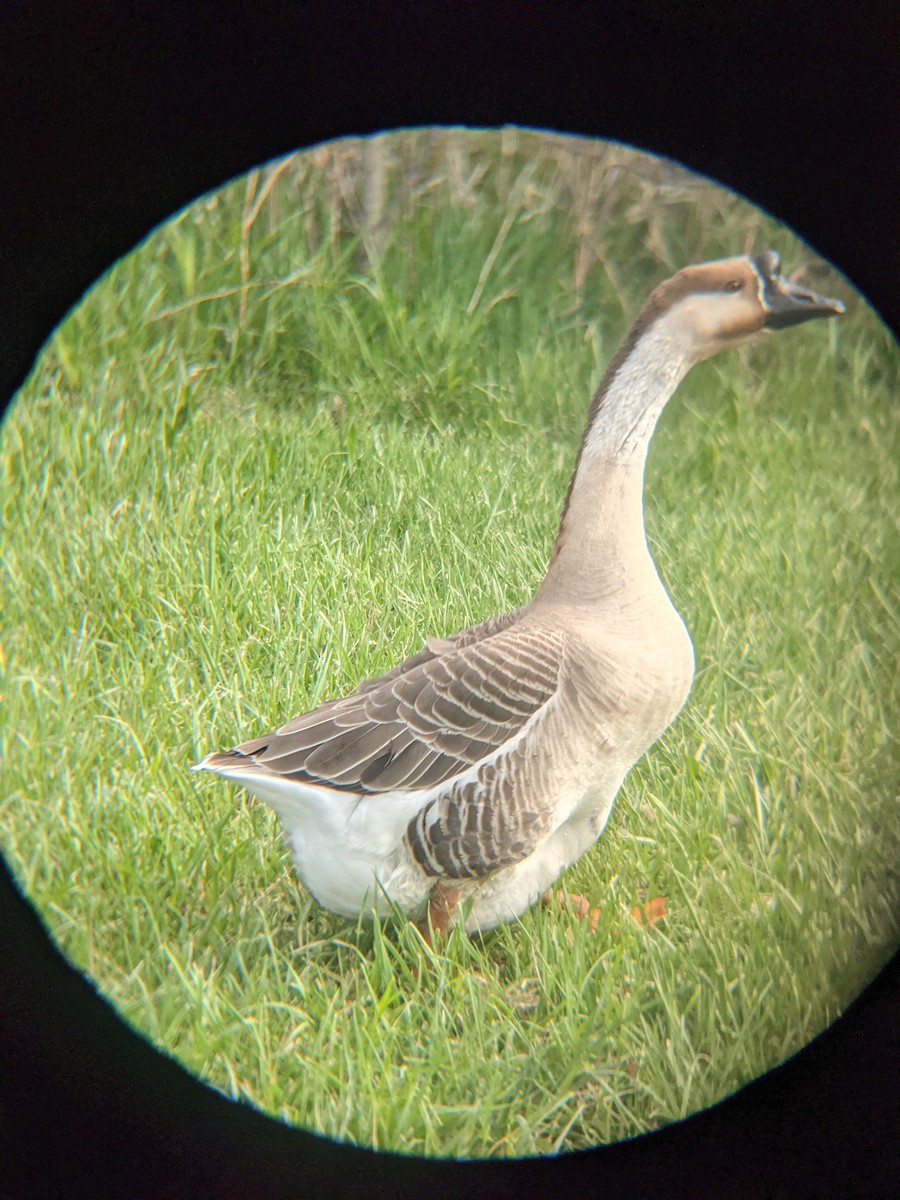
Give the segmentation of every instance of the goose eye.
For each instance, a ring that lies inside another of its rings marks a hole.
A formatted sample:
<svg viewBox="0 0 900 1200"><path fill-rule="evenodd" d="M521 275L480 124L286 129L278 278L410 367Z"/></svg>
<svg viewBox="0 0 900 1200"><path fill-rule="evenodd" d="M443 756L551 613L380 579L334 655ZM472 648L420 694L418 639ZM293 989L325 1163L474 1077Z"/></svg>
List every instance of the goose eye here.
<svg viewBox="0 0 900 1200"><path fill-rule="evenodd" d="M726 283L724 290L730 293L735 293L741 290L743 286L743 281L735 279Z"/></svg>

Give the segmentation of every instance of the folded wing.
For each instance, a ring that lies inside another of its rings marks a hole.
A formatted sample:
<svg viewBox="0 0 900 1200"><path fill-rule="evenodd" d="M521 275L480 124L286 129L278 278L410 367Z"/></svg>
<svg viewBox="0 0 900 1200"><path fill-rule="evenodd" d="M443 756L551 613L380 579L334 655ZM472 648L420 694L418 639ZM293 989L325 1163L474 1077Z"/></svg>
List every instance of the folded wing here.
<svg viewBox="0 0 900 1200"><path fill-rule="evenodd" d="M245 759L288 780L366 794L430 789L491 758L549 702L557 690L563 636L551 630L530 628L513 622L498 631L464 644L467 633L435 646L444 652L423 651L384 677L364 683L358 691L293 719L274 733L243 744L228 754L210 756L209 767Z"/></svg>

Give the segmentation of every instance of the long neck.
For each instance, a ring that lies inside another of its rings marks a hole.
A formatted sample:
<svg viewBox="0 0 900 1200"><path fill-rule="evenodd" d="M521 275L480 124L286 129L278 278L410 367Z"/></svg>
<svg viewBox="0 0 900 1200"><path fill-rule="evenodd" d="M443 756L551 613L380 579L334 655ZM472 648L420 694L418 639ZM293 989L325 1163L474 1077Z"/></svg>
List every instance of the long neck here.
<svg viewBox="0 0 900 1200"><path fill-rule="evenodd" d="M573 603L591 603L620 592L637 591L643 586L659 586L646 544L643 519L643 477L649 441L663 408L694 361L690 347L663 317L643 330L638 323L611 364L593 401L547 574L534 599Z"/></svg>

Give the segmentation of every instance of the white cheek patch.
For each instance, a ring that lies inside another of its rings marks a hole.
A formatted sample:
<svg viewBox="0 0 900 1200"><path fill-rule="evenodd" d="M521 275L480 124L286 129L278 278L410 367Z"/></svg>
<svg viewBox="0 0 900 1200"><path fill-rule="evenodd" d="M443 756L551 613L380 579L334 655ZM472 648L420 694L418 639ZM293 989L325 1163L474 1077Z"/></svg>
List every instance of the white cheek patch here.
<svg viewBox="0 0 900 1200"><path fill-rule="evenodd" d="M695 293L673 307L671 324L680 341L704 357L720 348L720 343L725 343L748 336L752 331L748 305L745 298L724 303L721 293Z"/></svg>

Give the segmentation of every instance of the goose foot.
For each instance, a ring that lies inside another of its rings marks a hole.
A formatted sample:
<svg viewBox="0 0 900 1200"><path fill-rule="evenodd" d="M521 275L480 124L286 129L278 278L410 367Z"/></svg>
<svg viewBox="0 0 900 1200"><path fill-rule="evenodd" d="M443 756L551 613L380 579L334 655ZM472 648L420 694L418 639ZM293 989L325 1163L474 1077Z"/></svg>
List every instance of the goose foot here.
<svg viewBox="0 0 900 1200"><path fill-rule="evenodd" d="M572 909L579 919L589 920L590 925L590 932L595 933L600 914L600 908L592 908L589 902L584 896L551 889L542 898L541 903L546 907L555 902L561 907Z"/></svg>
<svg viewBox="0 0 900 1200"><path fill-rule="evenodd" d="M417 923L417 928L428 946L433 946L435 934L443 936L448 930L459 901L459 890L454 888L448 888L438 883L433 890L429 899L427 912L424 918Z"/></svg>

